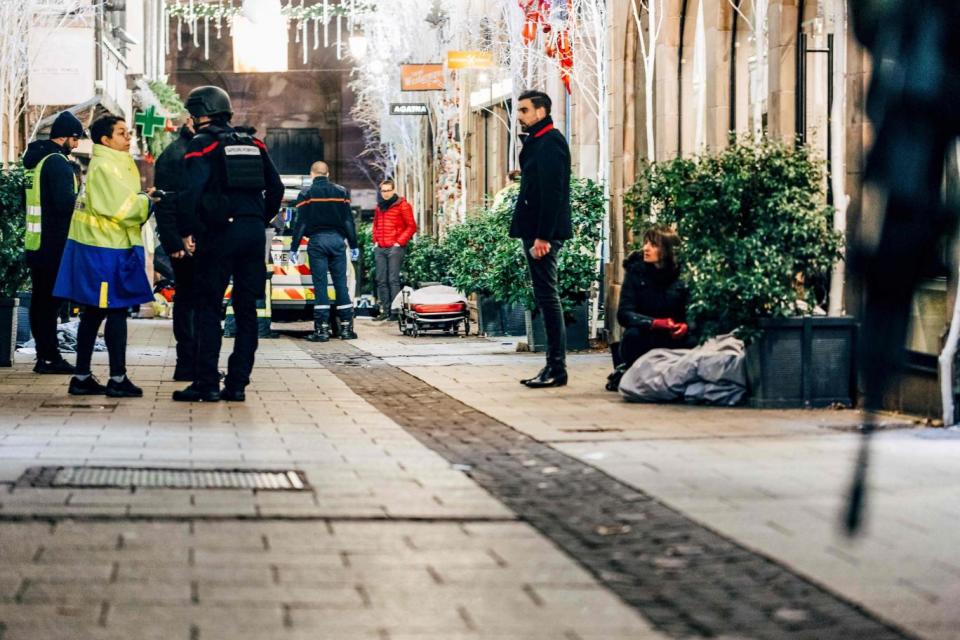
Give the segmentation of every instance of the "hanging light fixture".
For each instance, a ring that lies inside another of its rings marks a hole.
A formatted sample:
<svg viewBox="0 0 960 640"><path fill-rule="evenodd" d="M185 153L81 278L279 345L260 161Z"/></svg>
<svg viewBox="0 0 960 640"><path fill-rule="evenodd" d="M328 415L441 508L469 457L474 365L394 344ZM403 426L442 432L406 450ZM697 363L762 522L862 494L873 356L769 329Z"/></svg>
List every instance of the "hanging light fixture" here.
<svg viewBox="0 0 960 640"><path fill-rule="evenodd" d="M362 60L366 55L368 43L366 37L361 31L350 36L348 40L348 46L351 56L356 60Z"/></svg>

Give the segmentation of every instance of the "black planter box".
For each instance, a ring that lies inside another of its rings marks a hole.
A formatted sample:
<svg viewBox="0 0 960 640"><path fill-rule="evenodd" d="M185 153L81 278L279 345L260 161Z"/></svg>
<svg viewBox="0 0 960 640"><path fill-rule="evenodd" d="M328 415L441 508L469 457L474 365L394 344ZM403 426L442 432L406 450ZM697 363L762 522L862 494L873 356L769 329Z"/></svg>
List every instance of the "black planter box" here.
<svg viewBox="0 0 960 640"><path fill-rule="evenodd" d="M480 332L488 336L521 336L526 334L525 308L521 305L501 302L490 296L477 295L477 303L478 321Z"/></svg>
<svg viewBox="0 0 960 640"><path fill-rule="evenodd" d="M584 350L589 348L589 302L584 302L573 310L573 322L566 324L566 346L569 351ZM525 311L527 343L531 352L546 352L546 334L542 317L538 312L535 317L531 311Z"/></svg>
<svg viewBox="0 0 960 640"><path fill-rule="evenodd" d="M762 335L746 348L746 366L750 394L748 405L758 408L826 407L837 403L850 407L854 405L856 384L855 354L857 325L852 317L824 317L820 316L762 320L761 325Z"/></svg>
<svg viewBox="0 0 960 640"><path fill-rule="evenodd" d="M16 346L17 322L17 314L19 302L16 298L0 298L0 367L9 367L13 365Z"/></svg>

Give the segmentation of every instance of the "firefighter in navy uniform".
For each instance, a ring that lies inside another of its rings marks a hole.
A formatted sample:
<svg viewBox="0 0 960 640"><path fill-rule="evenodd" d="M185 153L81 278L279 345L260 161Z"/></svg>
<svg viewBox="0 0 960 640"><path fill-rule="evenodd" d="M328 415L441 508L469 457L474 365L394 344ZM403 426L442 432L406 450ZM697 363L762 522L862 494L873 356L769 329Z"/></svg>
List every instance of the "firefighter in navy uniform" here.
<svg viewBox="0 0 960 640"><path fill-rule="evenodd" d="M185 389L173 393L175 401L244 401L258 343L256 300L264 286L264 228L278 214L284 187L262 141L247 134L238 132L229 125L232 109L229 94L216 86L201 86L190 92L185 105L193 119L196 130L185 155L186 184L178 199L180 232L185 250L196 259L195 289L197 357L195 382ZM231 301L236 321L236 335L223 390L220 389L218 363L222 339L220 312L223 296L231 277L233 282Z"/></svg>
<svg viewBox="0 0 960 640"><path fill-rule="evenodd" d="M336 298L336 313L339 324L339 338L356 340L357 336L353 329L353 306L347 286L347 263L345 249L349 246L353 261L358 257L357 237L348 193L345 188L330 181L328 164L318 160L311 167L312 185L300 193L295 205L298 212L291 245L290 260L296 265L301 238L305 236L309 238L308 252L315 293L314 319L315 331L306 339L317 342L327 342L330 337L331 308L327 288L327 270L332 277Z"/></svg>

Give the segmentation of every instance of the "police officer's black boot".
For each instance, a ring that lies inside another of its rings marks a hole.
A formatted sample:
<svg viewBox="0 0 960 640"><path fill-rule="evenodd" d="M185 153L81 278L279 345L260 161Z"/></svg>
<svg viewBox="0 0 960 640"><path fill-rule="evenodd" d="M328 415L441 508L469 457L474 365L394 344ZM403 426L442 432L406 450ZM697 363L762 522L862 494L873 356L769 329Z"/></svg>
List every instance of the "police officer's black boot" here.
<svg viewBox="0 0 960 640"><path fill-rule="evenodd" d="M341 340L350 340L357 339L358 337L353 328L353 319L348 320L342 320L339 324L339 336Z"/></svg>
<svg viewBox="0 0 960 640"><path fill-rule="evenodd" d="M314 332L305 338L309 341L314 342L327 342L330 338L329 309L314 309Z"/></svg>

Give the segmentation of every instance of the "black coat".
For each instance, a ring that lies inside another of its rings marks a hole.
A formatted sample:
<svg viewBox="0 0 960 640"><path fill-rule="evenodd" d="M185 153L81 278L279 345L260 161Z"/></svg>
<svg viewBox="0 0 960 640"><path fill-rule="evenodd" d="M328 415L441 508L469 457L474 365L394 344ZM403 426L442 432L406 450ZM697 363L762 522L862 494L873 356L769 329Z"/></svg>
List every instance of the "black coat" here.
<svg viewBox="0 0 960 640"><path fill-rule="evenodd" d="M154 186L159 190L166 192L167 196L160 201L155 208L158 237L165 251L169 254L181 251L183 247L178 224L177 194L186 187L184 157L193 133L184 125L180 130L178 137L157 158L155 166Z"/></svg>
<svg viewBox="0 0 960 640"><path fill-rule="evenodd" d="M301 238L325 231L335 231L344 237L351 248L358 248L355 225L350 205L350 196L346 189L340 185L330 182L326 176L317 176L313 181L310 187L301 191L295 204L297 211L297 219L294 225L291 248L296 251L300 245Z"/></svg>
<svg viewBox="0 0 960 640"><path fill-rule="evenodd" d="M523 239L564 240L572 236L570 197L571 158L569 148L563 135L553 127L552 118L548 117L531 127L520 154L521 182L509 236Z"/></svg>
<svg viewBox="0 0 960 640"><path fill-rule="evenodd" d="M634 252L624 263L626 274L622 287L618 307L617 320L625 329L634 327L648 329L655 318L669 318L677 322L686 322L686 309L688 294L686 287L676 271L658 268L654 265L643 261L642 252Z"/></svg>
<svg viewBox="0 0 960 640"><path fill-rule="evenodd" d="M41 215L41 243L38 251L26 251L26 262L31 268L49 269L52 273L57 273L64 250L77 197L74 166L67 158L63 147L49 140L38 140L29 144L23 158L24 169L34 169L47 155L55 154L44 162L40 177Z"/></svg>
<svg viewBox="0 0 960 640"><path fill-rule="evenodd" d="M263 142L254 137L253 144L260 148L263 165L264 191L227 187L220 138L236 132L231 126L220 124L210 124L202 127L190 141L185 156L186 187L178 196L178 222L181 236L201 234L213 222L224 222L229 217L257 217L262 219L266 225L278 214L284 191L284 186Z"/></svg>

